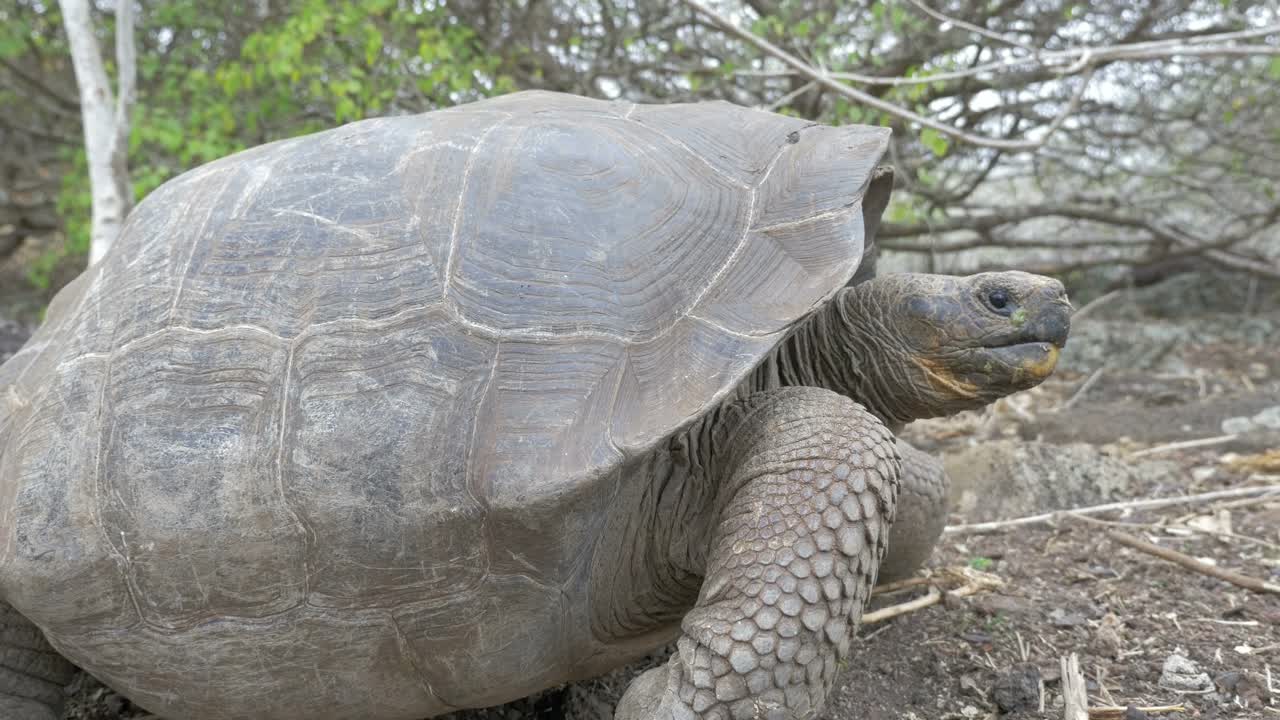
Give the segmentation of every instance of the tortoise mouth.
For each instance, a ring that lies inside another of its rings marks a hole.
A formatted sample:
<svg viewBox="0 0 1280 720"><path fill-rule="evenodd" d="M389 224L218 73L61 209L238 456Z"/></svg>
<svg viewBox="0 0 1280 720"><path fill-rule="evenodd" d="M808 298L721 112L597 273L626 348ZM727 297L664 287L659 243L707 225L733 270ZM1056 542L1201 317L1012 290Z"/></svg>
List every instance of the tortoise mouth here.
<svg viewBox="0 0 1280 720"><path fill-rule="evenodd" d="M1003 366L1007 371L1011 371L1013 384L1019 386L1027 382L1037 383L1050 375L1055 368L1060 354L1060 345L1045 341L1026 341L1013 343L996 347L985 348L981 354Z"/></svg>

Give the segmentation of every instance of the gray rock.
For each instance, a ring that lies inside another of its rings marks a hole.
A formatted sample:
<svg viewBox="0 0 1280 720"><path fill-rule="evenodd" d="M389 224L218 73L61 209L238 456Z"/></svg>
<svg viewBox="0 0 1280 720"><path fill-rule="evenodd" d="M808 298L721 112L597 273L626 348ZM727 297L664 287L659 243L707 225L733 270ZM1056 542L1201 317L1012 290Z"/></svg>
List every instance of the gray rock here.
<svg viewBox="0 0 1280 720"><path fill-rule="evenodd" d="M1164 663L1159 681L1159 686L1171 690L1186 692L1196 692L1211 691L1215 688L1213 681L1207 673L1201 670L1195 662L1181 655L1173 654L1168 657Z"/></svg>
<svg viewBox="0 0 1280 720"><path fill-rule="evenodd" d="M1280 430L1280 405L1276 405L1265 409L1253 416L1252 420L1255 425L1270 429Z"/></svg>
<svg viewBox="0 0 1280 720"><path fill-rule="evenodd" d="M1280 345L1280 317L1275 314L1254 316L1218 315L1172 320L1150 318L1138 320L1105 319L1092 313L1072 327L1072 336L1059 361L1059 371L1090 373L1104 366L1167 373L1188 374L1197 362L1186 354L1199 346L1222 344L1261 347Z"/></svg>
<svg viewBox="0 0 1280 720"><path fill-rule="evenodd" d="M1224 419L1221 424L1222 432L1229 434L1242 434L1263 429L1280 430L1280 405L1275 405L1264 409L1252 416L1237 416Z"/></svg>
<svg viewBox="0 0 1280 720"><path fill-rule="evenodd" d="M1252 431L1255 427L1252 419L1247 417L1239 416L1224 419L1221 424L1222 431L1226 434L1242 434Z"/></svg>
<svg viewBox="0 0 1280 720"><path fill-rule="evenodd" d="M1167 461L1129 463L1110 456L1094 446L1083 444L1056 445L1034 442L1002 440L988 442L944 457L944 463L952 479L951 499L953 511L962 515L966 522L981 522L1114 501L1127 496L1131 488L1141 487L1159 478L1170 476L1177 472L1177 465Z"/></svg>

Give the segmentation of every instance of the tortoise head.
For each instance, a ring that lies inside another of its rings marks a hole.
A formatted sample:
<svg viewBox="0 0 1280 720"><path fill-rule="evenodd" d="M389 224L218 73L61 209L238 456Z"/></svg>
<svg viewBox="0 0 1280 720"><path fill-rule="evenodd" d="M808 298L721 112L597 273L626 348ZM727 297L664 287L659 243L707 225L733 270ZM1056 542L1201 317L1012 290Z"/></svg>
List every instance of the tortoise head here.
<svg viewBox="0 0 1280 720"><path fill-rule="evenodd" d="M892 424L979 408L1003 396L1035 386L1051 374L1069 333L1071 308L1060 281L1022 272L996 272L963 277L908 273L880 276L847 291L844 316L854 326L857 375L870 384L853 395Z"/></svg>

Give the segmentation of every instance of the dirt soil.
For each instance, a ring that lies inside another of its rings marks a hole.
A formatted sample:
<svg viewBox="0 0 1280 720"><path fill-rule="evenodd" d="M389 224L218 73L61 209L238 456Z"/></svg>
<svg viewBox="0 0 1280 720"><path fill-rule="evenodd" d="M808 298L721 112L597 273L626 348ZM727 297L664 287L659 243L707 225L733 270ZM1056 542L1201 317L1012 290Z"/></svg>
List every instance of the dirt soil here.
<svg viewBox="0 0 1280 720"><path fill-rule="evenodd" d="M946 535L928 570L940 584L948 568L975 568L997 577L1002 586L861 627L851 660L821 717L827 720L939 720L969 718L1062 718L1060 658L1077 653L1088 682L1090 705L1181 706L1177 711L1094 714L1114 718L1280 718L1280 595L1253 592L1117 544L1104 533L1112 527L1064 517L1050 524L1026 525L984 534ZM1221 292L1205 292L1211 281L1194 275L1143 291L1130 291L1092 308L1078 321L1058 375L1041 387L1002 401L985 412L914 424L905 432L914 443L948 458L994 446L997 439L1072 447L1073 471L1083 451L1113 463L1156 468L1127 478L1126 497L1163 497L1280 483L1280 304L1251 292L1246 305L1230 294L1241 282L1218 278ZM1280 493L1264 497L1096 515L1130 534L1227 569L1280 585ZM453 714L451 720L538 718L565 720L605 719L632 676L663 657L661 653L647 662L508 706ZM112 691L85 677L76 686L66 718L102 720L148 717ZM877 607L900 603L926 594L923 586L876 598ZM1026 484L1075 476L1048 466ZM1167 447L1169 443L1207 439L1209 444ZM1044 709L1035 700L1042 682Z"/></svg>

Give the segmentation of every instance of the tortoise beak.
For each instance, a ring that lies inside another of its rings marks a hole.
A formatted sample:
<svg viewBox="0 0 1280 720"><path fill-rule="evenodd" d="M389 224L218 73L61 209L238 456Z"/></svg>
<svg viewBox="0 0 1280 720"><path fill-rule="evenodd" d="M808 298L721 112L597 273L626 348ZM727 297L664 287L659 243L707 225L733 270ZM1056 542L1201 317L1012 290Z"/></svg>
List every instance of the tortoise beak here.
<svg viewBox="0 0 1280 720"><path fill-rule="evenodd" d="M1062 301L1055 301L1035 314L1035 318L1029 325L1030 340L1034 342L1047 342L1060 349L1065 347L1070 330L1071 305L1063 297Z"/></svg>

